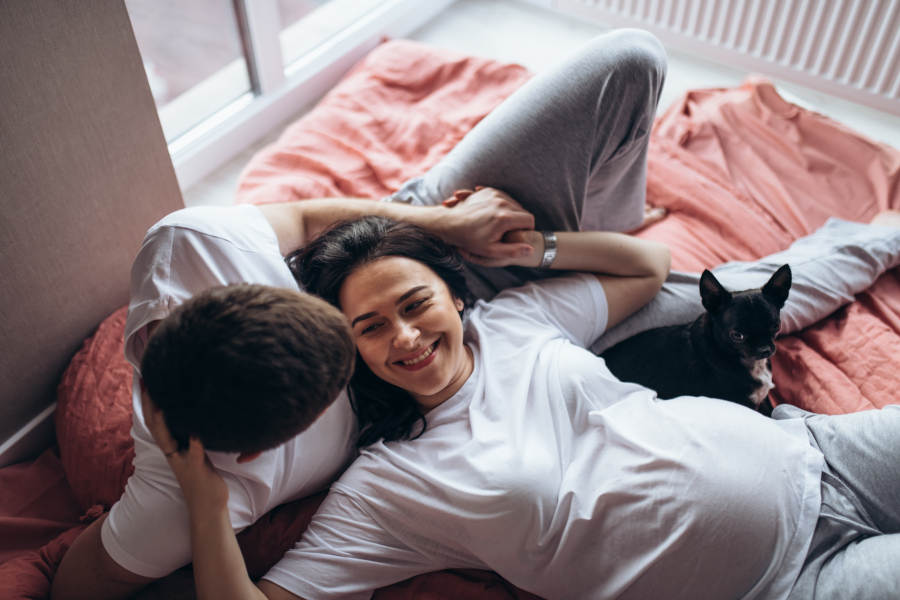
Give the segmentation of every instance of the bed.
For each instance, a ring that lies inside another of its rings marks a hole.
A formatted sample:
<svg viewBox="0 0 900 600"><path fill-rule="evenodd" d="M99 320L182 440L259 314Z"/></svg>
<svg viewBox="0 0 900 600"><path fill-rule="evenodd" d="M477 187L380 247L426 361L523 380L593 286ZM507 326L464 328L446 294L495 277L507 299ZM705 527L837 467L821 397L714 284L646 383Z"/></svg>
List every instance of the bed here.
<svg viewBox="0 0 900 600"><path fill-rule="evenodd" d="M821 115L784 101L770 82L753 77L738 88L690 91L657 119L650 144L647 195L650 204L667 208L668 217L636 235L670 244L674 270L698 271L729 260L750 260L785 249L794 239L810 233L830 217L868 222L882 208L900 208L900 151L869 139ZM311 111L250 162L241 177L235 203L271 203L318 197L352 196L376 199L395 191L406 178L421 174L448 152L480 119L531 76L524 68L451 53L408 41L390 41L379 46ZM79 533L118 499L131 472L131 372L122 355L125 309L113 313L77 353L58 386L57 445L33 461L0 470L0 595L4 598L46 598L61 556ZM884 275L853 303L811 328L779 339L773 363L775 404L789 403L814 412L838 414L895 404L900 356L900 274L895 270ZM238 536L251 575L258 578L301 536L324 493L277 508ZM377 591L377 599L447 598L516 599L536 598L491 573L479 571L447 571L419 576ZM148 589L144 595L191 596L190 572L182 571Z"/></svg>

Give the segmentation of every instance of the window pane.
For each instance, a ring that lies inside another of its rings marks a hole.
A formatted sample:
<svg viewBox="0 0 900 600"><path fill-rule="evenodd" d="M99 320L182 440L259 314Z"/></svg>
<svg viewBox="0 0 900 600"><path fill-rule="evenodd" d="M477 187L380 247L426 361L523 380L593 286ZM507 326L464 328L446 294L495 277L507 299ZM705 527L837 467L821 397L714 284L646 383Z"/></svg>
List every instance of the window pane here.
<svg viewBox="0 0 900 600"><path fill-rule="evenodd" d="M232 0L125 0L167 141L170 142L252 89Z"/></svg>
<svg viewBox="0 0 900 600"><path fill-rule="evenodd" d="M380 5L388 0L278 0L279 15L281 22L280 40L285 68Z"/></svg>

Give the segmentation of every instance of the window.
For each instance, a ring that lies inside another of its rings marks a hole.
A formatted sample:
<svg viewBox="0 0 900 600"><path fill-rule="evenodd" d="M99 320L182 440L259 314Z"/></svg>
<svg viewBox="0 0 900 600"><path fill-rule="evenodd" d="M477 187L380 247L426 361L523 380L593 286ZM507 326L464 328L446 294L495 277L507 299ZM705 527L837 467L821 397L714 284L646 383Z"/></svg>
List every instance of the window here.
<svg viewBox="0 0 900 600"><path fill-rule="evenodd" d="M279 40L285 68L290 72L290 66L305 55L381 5L385 4L385 0L278 0L280 28Z"/></svg>
<svg viewBox="0 0 900 600"><path fill-rule="evenodd" d="M135 35L181 188L184 192L331 88L347 71L383 38L405 37L449 6L455 0L125 0Z"/></svg>
<svg viewBox="0 0 900 600"><path fill-rule="evenodd" d="M251 84L235 12L231 0L125 0L126 5L167 142L173 141L233 102L251 91Z"/></svg>

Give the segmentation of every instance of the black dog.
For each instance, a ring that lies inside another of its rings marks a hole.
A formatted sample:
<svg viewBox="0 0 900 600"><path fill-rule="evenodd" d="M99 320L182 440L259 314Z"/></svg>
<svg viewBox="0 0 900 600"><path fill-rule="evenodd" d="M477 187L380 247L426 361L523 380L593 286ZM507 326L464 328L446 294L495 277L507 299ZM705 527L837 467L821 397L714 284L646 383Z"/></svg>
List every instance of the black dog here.
<svg viewBox="0 0 900 600"><path fill-rule="evenodd" d="M622 381L636 382L657 392L659 399L669 399L681 396L704 396L732 401L770 415L772 408L767 396L772 385L770 357L777 351L774 341L780 327L780 311L788 297L792 279L790 265L784 265L777 270L762 288L736 292L727 292L709 270L703 271L700 282L700 292L705 313L692 323L649 330L623 341L602 354L610 371Z"/></svg>

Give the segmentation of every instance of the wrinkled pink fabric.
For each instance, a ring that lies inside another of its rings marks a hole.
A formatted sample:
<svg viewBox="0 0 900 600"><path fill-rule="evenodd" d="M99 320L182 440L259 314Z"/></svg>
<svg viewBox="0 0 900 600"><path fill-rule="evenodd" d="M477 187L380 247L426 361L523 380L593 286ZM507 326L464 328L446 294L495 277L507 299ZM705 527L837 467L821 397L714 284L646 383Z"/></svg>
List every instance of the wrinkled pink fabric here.
<svg viewBox="0 0 900 600"><path fill-rule="evenodd" d="M753 76L737 89L691 91L671 106L655 125L649 164L648 200L654 204L674 207L676 215L652 230L652 237L674 243L675 269L698 271L728 260L757 258L786 248L792 240L811 233L832 216L866 223L881 210L899 205L900 197L898 178L900 151L867 138L826 117L784 101L768 81Z"/></svg>
<svg viewBox="0 0 900 600"><path fill-rule="evenodd" d="M786 103L765 80L751 79L738 89L691 91L659 118L649 145L648 202L668 208L669 217L638 235L667 243L673 248L673 269L697 271L730 260L751 260L786 248L791 241L814 230L830 216L866 222L880 209L899 206L898 151L870 140L822 116ZM305 117L287 129L277 143L261 151L243 172L235 202L256 204L333 196L380 197L395 191L405 179L423 173L449 151L466 132L530 76L522 67L467 57L404 40L381 44ZM58 425L65 451L62 463L52 454L30 464L0 470L0 563L0 598L45 598L57 565L82 526L71 529L42 548L29 552L77 522L83 508L95 504L106 505L120 493L130 468L129 421L121 416L130 406L130 371L115 344L121 345L121 315L114 314L74 360L59 392L67 401L68 418ZM801 333L779 339L779 350L773 360L776 402L787 402L818 412L836 414L893 404L900 360L900 276L892 270L853 304ZM420 576L377 591L375 599L459 598L535 600L494 574L481 571L444 571ZM321 499L320 495L278 507L239 536L250 572L260 575L299 537ZM91 450L91 421L108 437ZM73 459L81 452L96 466L96 478ZM76 491L74 495L61 479L63 463ZM103 415L114 415L104 430ZM127 375L109 375L125 368Z"/></svg>
<svg viewBox="0 0 900 600"><path fill-rule="evenodd" d="M320 197L353 197L377 199L393 192L408 178L422 174L439 161L480 120L531 76L523 67L463 55L405 40L397 40L380 45L359 64L307 115L286 129L276 143L260 151L245 168L240 178L235 203L268 203Z"/></svg>
<svg viewBox="0 0 900 600"><path fill-rule="evenodd" d="M0 469L0 550L0 564L26 554L42 546L79 523L83 512L73 496L56 447L46 451L36 460Z"/></svg>

